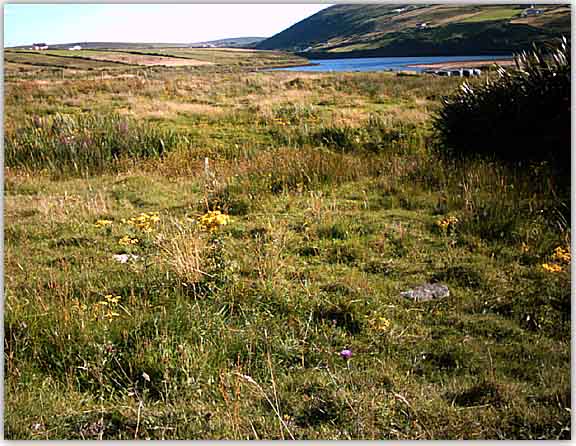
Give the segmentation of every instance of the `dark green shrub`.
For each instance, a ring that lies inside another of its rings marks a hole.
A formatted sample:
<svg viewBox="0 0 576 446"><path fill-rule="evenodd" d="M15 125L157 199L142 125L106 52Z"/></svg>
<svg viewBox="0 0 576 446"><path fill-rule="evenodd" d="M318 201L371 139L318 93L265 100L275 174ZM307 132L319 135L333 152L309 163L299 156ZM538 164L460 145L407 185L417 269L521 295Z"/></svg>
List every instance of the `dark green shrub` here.
<svg viewBox="0 0 576 446"><path fill-rule="evenodd" d="M554 49L533 46L533 50L515 56L515 69L498 69L496 79L489 79L483 84L462 83L459 92L443 101L443 105L433 122L443 148L454 157L478 156L490 156L513 162L551 160L560 174L569 178L570 170L571 114L570 45L564 38Z"/></svg>

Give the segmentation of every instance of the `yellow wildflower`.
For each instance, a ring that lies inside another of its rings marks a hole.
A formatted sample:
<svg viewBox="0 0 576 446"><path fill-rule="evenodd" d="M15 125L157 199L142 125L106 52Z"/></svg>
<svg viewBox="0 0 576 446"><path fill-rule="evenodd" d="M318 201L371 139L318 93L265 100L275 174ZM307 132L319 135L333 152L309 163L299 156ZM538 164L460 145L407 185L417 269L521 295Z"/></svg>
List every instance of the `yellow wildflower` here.
<svg viewBox="0 0 576 446"><path fill-rule="evenodd" d="M552 258L555 261L560 262L558 263L568 264L571 262L571 258L570 247L562 248L564 247L558 246L554 251Z"/></svg>
<svg viewBox="0 0 576 446"><path fill-rule="evenodd" d="M436 226L437 226L444 232L449 232L449 230L454 230L456 225L459 223L459 219L457 217L453 216L449 216L442 219L437 220L436 222Z"/></svg>
<svg viewBox="0 0 576 446"><path fill-rule="evenodd" d="M138 215L127 220L125 219L122 220L123 223L128 224L136 228L145 232L153 232L153 224L156 224L160 219L158 212L153 212L147 213L143 212Z"/></svg>
<svg viewBox="0 0 576 446"><path fill-rule="evenodd" d="M199 226L204 230L212 232L217 230L221 226L228 224L232 220L229 216L220 212L221 211L215 210L217 211L210 211L199 218Z"/></svg>
<svg viewBox="0 0 576 446"><path fill-rule="evenodd" d="M99 227L103 227L107 226L112 225L113 221L104 219L100 219L95 222L95 226Z"/></svg>
<svg viewBox="0 0 576 446"><path fill-rule="evenodd" d="M383 317L376 317L374 318L369 320L368 322L372 329L379 331L388 331L391 325L391 321Z"/></svg>
<svg viewBox="0 0 576 446"><path fill-rule="evenodd" d="M98 302L94 304L93 311L95 320L96 319L103 317L109 321L110 321L117 317L120 317L120 314L116 311L119 306L119 301L121 300L121 296L114 296L111 294L104 296L104 300Z"/></svg>
<svg viewBox="0 0 576 446"><path fill-rule="evenodd" d="M121 296L117 296L113 297L113 295L109 294L111 295L106 295L105 298L106 302L104 302L106 305L111 304L116 304L121 300Z"/></svg>
<svg viewBox="0 0 576 446"><path fill-rule="evenodd" d="M542 268L549 272L555 273L560 272L562 272L562 267L559 265L555 263L544 263L543 265L542 263Z"/></svg>
<svg viewBox="0 0 576 446"><path fill-rule="evenodd" d="M123 246L135 245L140 241L136 238L132 238L128 236L125 236L121 238L118 243Z"/></svg>

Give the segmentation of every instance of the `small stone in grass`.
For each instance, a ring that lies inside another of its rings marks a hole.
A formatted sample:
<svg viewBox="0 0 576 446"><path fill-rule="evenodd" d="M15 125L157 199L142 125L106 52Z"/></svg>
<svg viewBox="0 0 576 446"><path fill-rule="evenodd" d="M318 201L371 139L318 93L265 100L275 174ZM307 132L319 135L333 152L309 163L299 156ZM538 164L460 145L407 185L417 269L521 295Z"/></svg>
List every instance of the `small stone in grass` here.
<svg viewBox="0 0 576 446"><path fill-rule="evenodd" d="M126 263L130 260L134 260L132 261L138 260L139 256L130 254L115 254L117 255L113 255L114 260L115 260L120 263Z"/></svg>
<svg viewBox="0 0 576 446"><path fill-rule="evenodd" d="M450 296L450 292L447 286L440 284L425 283L425 284L410 290L400 293L402 297L408 298L416 302L424 301L428 301L436 299L440 299L445 298Z"/></svg>

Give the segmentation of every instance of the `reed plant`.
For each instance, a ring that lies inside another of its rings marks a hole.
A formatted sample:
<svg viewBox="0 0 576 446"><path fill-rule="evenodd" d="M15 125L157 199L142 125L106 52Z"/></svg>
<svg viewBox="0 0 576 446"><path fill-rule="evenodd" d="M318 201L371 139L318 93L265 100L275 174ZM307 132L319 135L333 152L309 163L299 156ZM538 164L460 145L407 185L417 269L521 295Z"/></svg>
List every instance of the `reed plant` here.
<svg viewBox="0 0 576 446"><path fill-rule="evenodd" d="M11 129L5 133L5 163L7 167L33 170L43 170L60 175L92 175L117 168L120 162L150 158L161 158L164 154L178 146L182 140L173 130L164 129L115 114L108 115L92 114L68 115L58 113L53 116L37 116L29 118L16 128Z"/></svg>

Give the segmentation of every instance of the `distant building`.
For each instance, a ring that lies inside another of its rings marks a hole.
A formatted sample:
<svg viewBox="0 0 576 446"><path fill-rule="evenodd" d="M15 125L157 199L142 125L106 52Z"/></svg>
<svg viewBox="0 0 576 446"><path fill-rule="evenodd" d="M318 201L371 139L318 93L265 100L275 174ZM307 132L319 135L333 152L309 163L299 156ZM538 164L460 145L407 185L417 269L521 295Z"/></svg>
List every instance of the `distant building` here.
<svg viewBox="0 0 576 446"><path fill-rule="evenodd" d="M473 77L480 76L482 72L480 69L474 68L470 69L462 68L457 69L450 69L428 70L424 70L424 73L447 77Z"/></svg>
<svg viewBox="0 0 576 446"><path fill-rule="evenodd" d="M67 48L72 51L78 50L81 50L82 48L82 46L78 45L74 45L74 46Z"/></svg>
<svg viewBox="0 0 576 446"><path fill-rule="evenodd" d="M32 47L33 50L46 50L48 49L48 45L44 43L34 43Z"/></svg>

